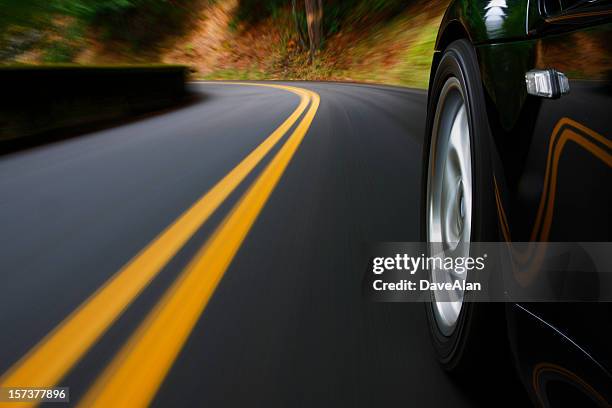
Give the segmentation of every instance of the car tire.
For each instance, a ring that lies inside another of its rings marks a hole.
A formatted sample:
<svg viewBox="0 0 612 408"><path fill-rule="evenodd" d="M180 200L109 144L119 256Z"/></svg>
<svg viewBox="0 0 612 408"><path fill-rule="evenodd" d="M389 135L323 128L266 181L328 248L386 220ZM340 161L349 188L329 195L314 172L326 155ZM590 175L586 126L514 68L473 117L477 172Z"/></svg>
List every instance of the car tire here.
<svg viewBox="0 0 612 408"><path fill-rule="evenodd" d="M441 159L441 145L444 131L455 126L461 111L464 116L468 132L469 147L465 154L469 159L470 187L470 217L465 219L464 229L469 228L469 242L489 242L498 240L498 235L493 186L491 150L493 145L487 114L484 93L475 50L467 40L459 40L452 43L444 50L432 81L428 105L427 124L423 152L422 208L421 213L421 239L425 242L433 242L430 227L433 222L437 196L432 192L436 189L435 175L440 173L432 170ZM442 302L436 302L434 298L425 304L428 324L434 350L441 365L448 371L455 374L465 373L486 375L503 360L507 361L508 350L506 328L505 309L503 303L471 303L467 292L456 315L443 320ZM461 218L466 214L463 195L467 196L467 169L466 174L461 180ZM459 103L464 105L453 116L444 110ZM452 124L447 123L444 115L450 115ZM456 320L451 326L452 317Z"/></svg>

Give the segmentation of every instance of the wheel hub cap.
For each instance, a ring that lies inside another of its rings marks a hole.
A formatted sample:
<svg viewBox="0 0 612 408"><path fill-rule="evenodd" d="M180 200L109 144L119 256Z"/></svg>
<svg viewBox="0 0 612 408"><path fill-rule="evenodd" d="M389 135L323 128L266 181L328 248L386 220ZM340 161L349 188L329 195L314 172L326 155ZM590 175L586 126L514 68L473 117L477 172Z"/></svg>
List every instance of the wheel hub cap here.
<svg viewBox="0 0 612 408"><path fill-rule="evenodd" d="M466 108L459 81L455 78L450 78L443 87L438 104L434 121L428 171L427 234L431 256L469 256L469 245L471 237L472 197L472 169L469 124ZM454 330L462 307L464 296L463 290L459 289L442 294L434 293L434 310L437 324L443 334L450 335ZM431 280L436 283L453 283L466 280L467 272L458 272L454 269L434 268L431 272Z"/></svg>

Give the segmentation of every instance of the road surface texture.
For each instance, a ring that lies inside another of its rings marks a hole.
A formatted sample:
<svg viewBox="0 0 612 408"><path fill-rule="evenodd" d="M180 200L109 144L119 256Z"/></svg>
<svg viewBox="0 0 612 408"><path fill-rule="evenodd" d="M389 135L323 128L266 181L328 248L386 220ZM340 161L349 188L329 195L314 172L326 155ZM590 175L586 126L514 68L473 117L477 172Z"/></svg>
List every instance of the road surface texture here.
<svg viewBox="0 0 612 408"><path fill-rule="evenodd" d="M115 406L150 402L155 406L260 406L271 407L408 406L429 407L486 404L480 392L454 383L438 366L432 353L422 304L372 304L362 299L363 247L371 241L418 241L420 154L426 111L426 94L421 91L370 85L319 83L285 84L316 92L299 95L295 90L246 84L199 83L190 86L203 97L190 106L123 125L0 157L0 365L1 383L55 384L70 387L70 403L92 404L98 398ZM239 178L227 175L274 133L281 138L268 146ZM167 231L196 204L215 201L209 213L192 214L191 227ZM218 197L203 197L226 177L231 178ZM112 276L133 274L112 286ZM262 175L275 159L280 161L270 174ZM164 253L170 242L178 242L173 252ZM186 273L200 273L186 284ZM282 149L293 142L294 152ZM260 191L252 187L262 178ZM276 131L285 122L287 132Z"/></svg>

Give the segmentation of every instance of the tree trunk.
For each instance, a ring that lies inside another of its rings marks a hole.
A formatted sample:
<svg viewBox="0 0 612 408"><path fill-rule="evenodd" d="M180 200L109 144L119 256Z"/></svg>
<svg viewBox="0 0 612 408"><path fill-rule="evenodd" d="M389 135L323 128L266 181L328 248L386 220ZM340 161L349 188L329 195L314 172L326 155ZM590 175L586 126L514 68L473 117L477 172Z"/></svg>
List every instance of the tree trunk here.
<svg viewBox="0 0 612 408"><path fill-rule="evenodd" d="M316 51L320 48L322 40L322 23L323 11L322 0L305 0L306 17L309 40L309 46L310 60L313 61Z"/></svg>
<svg viewBox="0 0 612 408"><path fill-rule="evenodd" d="M300 18L297 12L298 8L297 4L298 0L292 0L292 12L294 20L295 27L298 34L299 42L303 50L307 48L307 38L300 20Z"/></svg>

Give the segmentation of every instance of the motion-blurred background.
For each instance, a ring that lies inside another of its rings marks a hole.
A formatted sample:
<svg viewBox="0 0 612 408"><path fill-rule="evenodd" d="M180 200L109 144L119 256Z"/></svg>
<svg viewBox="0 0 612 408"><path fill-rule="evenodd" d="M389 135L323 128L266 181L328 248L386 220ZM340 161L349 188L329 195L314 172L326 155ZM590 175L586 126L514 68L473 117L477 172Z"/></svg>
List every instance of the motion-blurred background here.
<svg viewBox="0 0 612 408"><path fill-rule="evenodd" d="M0 19L0 63L8 65L23 64L83 64L87 65L171 63L190 65L194 78L215 79L291 79L368 81L425 88L427 84L432 53L438 25L448 1L444 0L81 0L2 0Z"/></svg>

